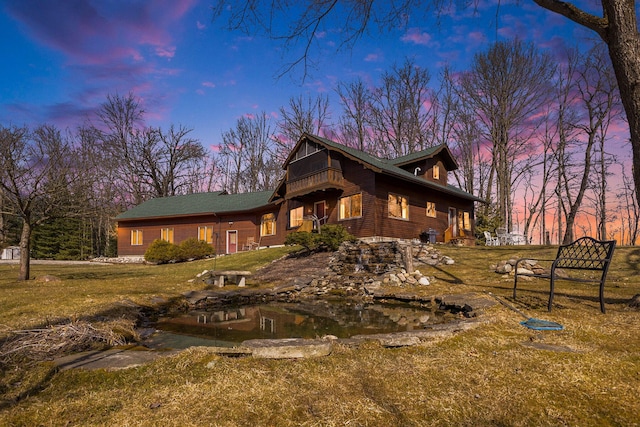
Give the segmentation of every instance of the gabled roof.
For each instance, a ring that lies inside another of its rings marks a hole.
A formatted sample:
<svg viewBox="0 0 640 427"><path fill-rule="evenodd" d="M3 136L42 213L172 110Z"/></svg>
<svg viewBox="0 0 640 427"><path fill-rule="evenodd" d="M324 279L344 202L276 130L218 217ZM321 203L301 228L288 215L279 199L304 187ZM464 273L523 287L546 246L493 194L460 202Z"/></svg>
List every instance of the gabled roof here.
<svg viewBox="0 0 640 427"><path fill-rule="evenodd" d="M422 161L426 159L435 157L436 155L440 155L448 171L458 169L458 166L451 152L446 144L441 144L430 148L393 159L387 160L395 166L403 166Z"/></svg>
<svg viewBox="0 0 640 427"><path fill-rule="evenodd" d="M398 165L410 164L421 159L431 157L440 152L446 151L453 161L451 154L446 145L441 145L415 153L395 159L390 160L382 159L353 148L345 146L325 138L305 133L302 136L292 151L295 152L302 141L306 138L313 142L320 144L334 151L342 153L345 157L349 158L376 172L396 177L426 187L440 191L466 199L475 201L484 202L484 200L453 186L449 185L445 186L433 181L427 180L399 167ZM278 188L285 183L284 178L279 184ZM274 200L278 191L277 189L272 200ZM283 165L286 168L288 161Z"/></svg>
<svg viewBox="0 0 640 427"><path fill-rule="evenodd" d="M263 191L250 193L228 194L224 192L213 192L165 197L151 199L117 216L116 221L125 220L183 216L214 214L223 214L244 211L249 211L268 206L272 191Z"/></svg>

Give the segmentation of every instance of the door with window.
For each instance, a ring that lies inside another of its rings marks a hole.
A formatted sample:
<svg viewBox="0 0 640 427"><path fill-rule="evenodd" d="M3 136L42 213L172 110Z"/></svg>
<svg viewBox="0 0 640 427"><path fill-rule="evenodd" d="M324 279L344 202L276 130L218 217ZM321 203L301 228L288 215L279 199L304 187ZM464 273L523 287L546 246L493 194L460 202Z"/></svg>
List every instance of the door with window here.
<svg viewBox="0 0 640 427"><path fill-rule="evenodd" d="M227 233L227 253L230 254L236 253L237 251L238 240L237 239L237 231L235 230L228 230Z"/></svg>
<svg viewBox="0 0 640 427"><path fill-rule="evenodd" d="M319 202L315 202L314 205L314 214L318 219L320 224L325 224L326 220L325 216L327 215L326 209L326 205L325 201L321 201Z"/></svg>
<svg viewBox="0 0 640 427"><path fill-rule="evenodd" d="M458 237L458 223L457 212L456 208L449 208L449 217L448 221L449 229L451 233L451 237L454 238Z"/></svg>

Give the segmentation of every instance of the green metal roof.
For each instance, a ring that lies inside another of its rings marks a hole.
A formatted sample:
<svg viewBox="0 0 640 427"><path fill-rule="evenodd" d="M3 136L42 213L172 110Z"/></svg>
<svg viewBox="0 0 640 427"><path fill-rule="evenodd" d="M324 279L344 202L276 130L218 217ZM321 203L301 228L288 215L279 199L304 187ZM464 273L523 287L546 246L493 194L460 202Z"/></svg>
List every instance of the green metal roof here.
<svg viewBox="0 0 640 427"><path fill-rule="evenodd" d="M230 194L223 192L217 192L199 193L151 199L117 216L115 220L122 220L176 216L206 214L219 214L252 210L269 205L269 199L273 191Z"/></svg>
<svg viewBox="0 0 640 427"><path fill-rule="evenodd" d="M396 164L406 163L407 160L424 157L426 152L434 152L443 148L441 145L396 159L387 160L376 157L356 149L351 148L319 136L304 134L309 138L354 158L383 173L395 176L417 184L439 190L452 195L475 201L484 202L484 200L451 185L444 186L432 181L416 176L410 172L395 165Z"/></svg>

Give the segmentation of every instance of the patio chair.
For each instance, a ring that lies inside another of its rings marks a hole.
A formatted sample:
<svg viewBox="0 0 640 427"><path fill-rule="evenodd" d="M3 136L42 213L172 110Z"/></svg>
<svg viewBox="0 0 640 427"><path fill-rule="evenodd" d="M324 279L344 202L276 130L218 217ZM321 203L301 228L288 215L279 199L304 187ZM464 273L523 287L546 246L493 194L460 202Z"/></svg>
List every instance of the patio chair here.
<svg viewBox="0 0 640 427"><path fill-rule="evenodd" d="M490 232L486 231L484 231L485 241L485 245L488 246L496 246L500 245L500 240L496 237L492 237Z"/></svg>
<svg viewBox="0 0 640 427"><path fill-rule="evenodd" d="M510 242L510 237L508 233L506 228L496 228L496 234L500 245L508 245L512 242Z"/></svg>

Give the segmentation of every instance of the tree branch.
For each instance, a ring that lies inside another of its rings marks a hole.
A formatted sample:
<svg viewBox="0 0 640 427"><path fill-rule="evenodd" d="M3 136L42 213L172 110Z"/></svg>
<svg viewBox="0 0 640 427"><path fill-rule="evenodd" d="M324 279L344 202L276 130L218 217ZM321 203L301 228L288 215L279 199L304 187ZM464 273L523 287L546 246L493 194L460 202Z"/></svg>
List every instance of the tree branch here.
<svg viewBox="0 0 640 427"><path fill-rule="evenodd" d="M534 2L543 8L563 16L573 21L578 24L588 28L598 33L603 40L607 43L607 37L608 19L592 15L584 11L571 3L558 0L534 0Z"/></svg>

